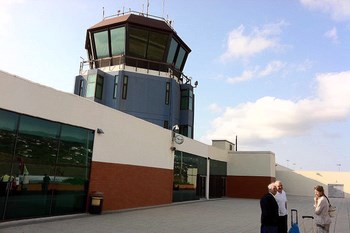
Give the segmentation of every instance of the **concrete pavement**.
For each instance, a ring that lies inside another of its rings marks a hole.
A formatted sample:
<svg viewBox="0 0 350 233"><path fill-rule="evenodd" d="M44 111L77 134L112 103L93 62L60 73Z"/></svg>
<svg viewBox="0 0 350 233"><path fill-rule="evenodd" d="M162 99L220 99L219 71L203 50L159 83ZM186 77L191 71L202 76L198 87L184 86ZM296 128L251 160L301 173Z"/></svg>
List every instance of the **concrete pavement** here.
<svg viewBox="0 0 350 233"><path fill-rule="evenodd" d="M32 232L39 233L63 233L77 232L86 233L94 232L113 233L163 233L167 232L172 233L255 233L259 232L260 226L260 211L259 200L251 199L224 198L207 201L199 201L174 204L149 208L128 210L113 212L105 212L100 215L81 214L75 215L46 218L15 221L0 223L0 233L7 233ZM349 223L350 199L330 199L333 205L337 206L337 215L333 220L330 233L350 233L350 228ZM303 223L301 215L313 215L313 201L312 197L288 196L288 209L298 209L299 219L299 226L302 233L303 233ZM290 224L290 216L287 223Z"/></svg>

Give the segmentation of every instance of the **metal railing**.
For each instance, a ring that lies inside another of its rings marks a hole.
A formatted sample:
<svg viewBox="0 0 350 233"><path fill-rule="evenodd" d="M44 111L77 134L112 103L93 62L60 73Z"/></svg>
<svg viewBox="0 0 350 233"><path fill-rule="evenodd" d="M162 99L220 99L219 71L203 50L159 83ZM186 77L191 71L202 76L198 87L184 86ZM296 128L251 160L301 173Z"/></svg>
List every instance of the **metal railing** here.
<svg viewBox="0 0 350 233"><path fill-rule="evenodd" d="M136 73L140 69L145 69L147 73L154 71L158 72L158 75L161 75L162 72L169 74L169 77L176 78L180 84L191 84L191 78L185 75L178 69L173 65L167 63L148 60L146 59L138 58L122 54L120 55L91 60L82 60L80 63L79 74L83 74L85 70L90 69L96 69L106 67L118 66L122 66L121 69L125 69L125 66L132 67L134 68Z"/></svg>

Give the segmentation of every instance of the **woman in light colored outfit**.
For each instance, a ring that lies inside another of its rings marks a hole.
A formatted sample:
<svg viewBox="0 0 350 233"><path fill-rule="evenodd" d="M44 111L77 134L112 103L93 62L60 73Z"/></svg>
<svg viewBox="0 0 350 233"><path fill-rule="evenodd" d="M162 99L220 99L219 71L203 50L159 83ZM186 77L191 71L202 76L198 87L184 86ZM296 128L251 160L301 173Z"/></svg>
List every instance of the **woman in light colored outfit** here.
<svg viewBox="0 0 350 233"><path fill-rule="evenodd" d="M323 187L321 186L317 186L314 188L315 192L315 196L314 201L315 201L314 205L315 209L315 222L317 231L315 232L320 233L329 233L330 223L331 225L331 219L328 212L329 208L329 204L325 196Z"/></svg>

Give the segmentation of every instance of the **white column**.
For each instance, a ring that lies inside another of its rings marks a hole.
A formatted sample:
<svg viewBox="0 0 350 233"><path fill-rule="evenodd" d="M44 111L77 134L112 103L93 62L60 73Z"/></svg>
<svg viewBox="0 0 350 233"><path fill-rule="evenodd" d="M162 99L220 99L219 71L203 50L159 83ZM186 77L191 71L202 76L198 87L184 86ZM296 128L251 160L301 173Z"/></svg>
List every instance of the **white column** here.
<svg viewBox="0 0 350 233"><path fill-rule="evenodd" d="M207 169L206 184L206 191L205 189L206 195L206 199L209 200L209 185L210 181L209 183L210 179L210 159L208 156L207 161Z"/></svg>

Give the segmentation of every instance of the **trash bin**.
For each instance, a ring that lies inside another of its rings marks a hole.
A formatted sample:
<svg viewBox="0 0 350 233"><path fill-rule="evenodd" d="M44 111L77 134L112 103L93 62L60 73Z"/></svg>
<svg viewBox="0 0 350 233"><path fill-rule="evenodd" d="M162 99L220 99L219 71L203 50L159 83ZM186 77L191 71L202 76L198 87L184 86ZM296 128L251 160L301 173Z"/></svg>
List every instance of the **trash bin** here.
<svg viewBox="0 0 350 233"><path fill-rule="evenodd" d="M89 213L94 214L101 214L103 206L103 204L104 194L101 192L92 192L90 195L90 202L89 209Z"/></svg>

